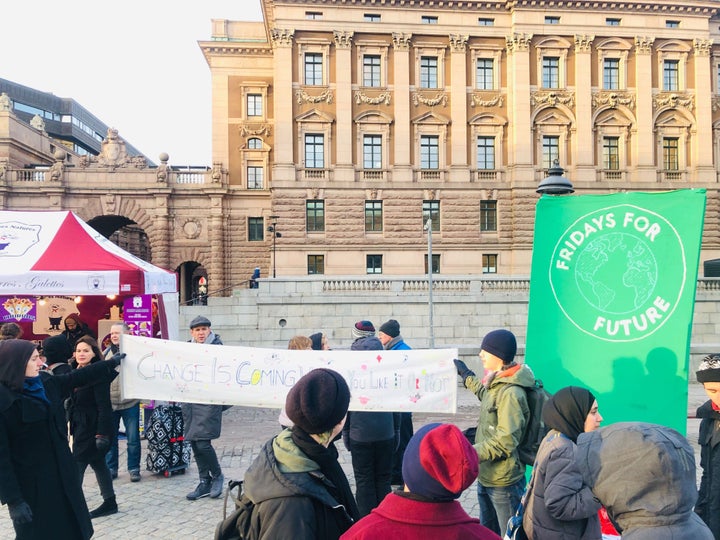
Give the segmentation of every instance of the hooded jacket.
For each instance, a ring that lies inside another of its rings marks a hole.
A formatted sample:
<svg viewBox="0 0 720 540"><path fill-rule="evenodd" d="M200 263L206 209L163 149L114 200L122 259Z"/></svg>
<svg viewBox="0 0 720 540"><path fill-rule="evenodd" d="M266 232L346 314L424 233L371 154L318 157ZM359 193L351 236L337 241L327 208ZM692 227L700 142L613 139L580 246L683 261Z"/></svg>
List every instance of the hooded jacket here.
<svg viewBox="0 0 720 540"><path fill-rule="evenodd" d="M702 469L702 476L695 511L709 527L717 540L720 536L720 413L712 408L712 401L709 400L697 409L697 417L701 419L699 430L699 442L701 449L700 462Z"/></svg>
<svg viewBox="0 0 720 540"><path fill-rule="evenodd" d="M642 422L621 422L579 435L577 446L578 465L594 494L606 508L610 517L620 528L623 540L675 540L680 539L713 540L712 533L693 510L697 497L695 460L693 451L686 439L678 432L668 427Z"/></svg>
<svg viewBox="0 0 720 540"><path fill-rule="evenodd" d="M256 540L269 540L289 538L296 540L337 540L352 524L353 520L344 507L328 491L329 480L320 470L319 465L304 454L291 439L291 430L285 430L263 445L259 455L247 470L244 479L245 495L256 505L253 512L251 539Z"/></svg>
<svg viewBox="0 0 720 540"><path fill-rule="evenodd" d="M498 373L486 386L479 377L474 375L467 377L464 383L480 400L480 406L475 445L480 461L478 479L481 485L488 487L504 487L514 484L525 475L525 465L520 462L517 449L521 440L530 415L525 388L535 385L535 378L529 366L522 364L512 366Z"/></svg>

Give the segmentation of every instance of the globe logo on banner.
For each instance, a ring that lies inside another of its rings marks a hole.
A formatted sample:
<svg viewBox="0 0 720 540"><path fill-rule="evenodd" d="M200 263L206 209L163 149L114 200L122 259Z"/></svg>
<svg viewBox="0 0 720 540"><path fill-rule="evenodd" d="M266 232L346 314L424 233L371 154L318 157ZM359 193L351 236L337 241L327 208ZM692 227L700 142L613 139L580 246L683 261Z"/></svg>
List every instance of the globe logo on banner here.
<svg viewBox="0 0 720 540"><path fill-rule="evenodd" d="M684 249L679 233L667 219L657 213L635 205L623 204L599 209L582 216L563 232L554 248L548 279L555 299L563 313L573 325L583 332L601 340L616 342L625 342L642 340L660 329L672 315L682 295L687 272ZM674 264L659 265L658 260L670 261Z"/></svg>

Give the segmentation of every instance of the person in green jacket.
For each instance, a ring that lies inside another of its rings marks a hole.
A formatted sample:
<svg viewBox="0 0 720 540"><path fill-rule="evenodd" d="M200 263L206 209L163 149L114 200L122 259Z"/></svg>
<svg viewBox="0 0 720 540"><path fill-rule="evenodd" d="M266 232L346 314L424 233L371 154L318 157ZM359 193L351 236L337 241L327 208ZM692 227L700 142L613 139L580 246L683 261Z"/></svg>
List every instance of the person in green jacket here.
<svg viewBox="0 0 720 540"><path fill-rule="evenodd" d="M477 488L481 524L499 534L503 533L508 520L515 512L525 488L525 466L519 459L517 448L522 439L530 415L525 388L535 385L535 377L528 366L514 362L517 346L515 336L509 330L499 329L490 332L484 337L479 355L485 370L485 376L480 378L460 360L455 360L456 367L465 387L474 392L480 401L479 417L474 446L480 459Z"/></svg>

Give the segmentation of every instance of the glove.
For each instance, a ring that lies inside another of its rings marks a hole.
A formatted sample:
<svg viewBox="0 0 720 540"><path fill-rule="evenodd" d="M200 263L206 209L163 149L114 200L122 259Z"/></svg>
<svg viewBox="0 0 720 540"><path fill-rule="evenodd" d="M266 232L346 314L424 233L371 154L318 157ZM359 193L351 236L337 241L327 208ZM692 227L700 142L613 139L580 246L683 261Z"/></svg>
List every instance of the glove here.
<svg viewBox="0 0 720 540"><path fill-rule="evenodd" d="M31 523L33 519L32 511L29 505L25 501L21 501L13 504L8 504L9 513L14 525L22 525Z"/></svg>
<svg viewBox="0 0 720 540"><path fill-rule="evenodd" d="M351 452L351 443L348 431L343 431L342 434L343 443L347 451Z"/></svg>
<svg viewBox="0 0 720 540"><path fill-rule="evenodd" d="M115 363L114 364L115 366L119 366L121 362L121 360L125 358L127 354L123 353L116 353L108 360Z"/></svg>
<svg viewBox="0 0 720 540"><path fill-rule="evenodd" d="M394 433L394 452L397 452L400 446L400 432L401 431L397 430Z"/></svg>
<svg viewBox="0 0 720 540"><path fill-rule="evenodd" d="M464 362L458 359L454 359L453 361L456 367L458 375L462 378L464 384L467 377L471 376L475 376L475 373L471 370L468 367Z"/></svg>
<svg viewBox="0 0 720 540"><path fill-rule="evenodd" d="M104 454L110 449L110 441L108 437L101 435L96 435L95 440L95 444L98 451Z"/></svg>

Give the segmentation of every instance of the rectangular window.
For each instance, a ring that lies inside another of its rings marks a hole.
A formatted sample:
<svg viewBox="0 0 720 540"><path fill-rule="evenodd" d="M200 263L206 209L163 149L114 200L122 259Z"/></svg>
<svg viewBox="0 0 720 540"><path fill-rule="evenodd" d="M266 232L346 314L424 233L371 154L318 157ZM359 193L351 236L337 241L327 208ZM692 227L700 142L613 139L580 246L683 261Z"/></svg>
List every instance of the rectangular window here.
<svg viewBox="0 0 720 540"><path fill-rule="evenodd" d="M423 212L423 227L426 224L428 219L431 219L432 229L433 232L440 232L440 202L433 200L427 200L423 202L422 210Z"/></svg>
<svg viewBox="0 0 720 540"><path fill-rule="evenodd" d="M607 26L619 26L621 21L621 19L617 18L607 18L606 17L605 22Z"/></svg>
<svg viewBox="0 0 720 540"><path fill-rule="evenodd" d="M560 24L560 17L558 16L545 16L545 24L555 25Z"/></svg>
<svg viewBox="0 0 720 540"><path fill-rule="evenodd" d="M366 13L365 15L364 13L364 21L367 22L380 22L381 20L381 15L379 14L370 14Z"/></svg>
<svg viewBox="0 0 720 540"><path fill-rule="evenodd" d="M366 274L382 274L382 255L366 255Z"/></svg>
<svg viewBox="0 0 720 540"><path fill-rule="evenodd" d="M312 275L317 274L321 275L324 274L324 255L308 255L308 262L307 266L308 270L308 275Z"/></svg>
<svg viewBox="0 0 720 540"><path fill-rule="evenodd" d="M324 168L324 135L320 134L305 134L305 168L316 168L320 169Z"/></svg>
<svg viewBox="0 0 720 540"><path fill-rule="evenodd" d="M556 160L559 160L559 136L543 136L542 141L542 164L543 168L547 169L551 168Z"/></svg>
<svg viewBox="0 0 720 540"><path fill-rule="evenodd" d="M678 28L680 25L680 21L676 20L666 20L665 26L667 27L665 28Z"/></svg>
<svg viewBox="0 0 720 540"><path fill-rule="evenodd" d="M432 254L432 274L440 274L440 254ZM424 256L424 273L427 274L428 272L428 256L426 253Z"/></svg>
<svg viewBox="0 0 720 540"><path fill-rule="evenodd" d="M491 200L484 200L480 202L480 230L483 232L497 231L497 201Z"/></svg>
<svg viewBox="0 0 720 540"><path fill-rule="evenodd" d="M247 168L247 179L248 189L263 189L263 166L249 165Z"/></svg>
<svg viewBox="0 0 720 540"><path fill-rule="evenodd" d="M381 135L363 135L363 169L382 169L382 140Z"/></svg>
<svg viewBox="0 0 720 540"><path fill-rule="evenodd" d="M363 55L363 86L368 87L381 87L381 57L378 55Z"/></svg>
<svg viewBox="0 0 720 540"><path fill-rule="evenodd" d="M495 141L494 137L478 136L477 139L477 170L495 170Z"/></svg>
<svg viewBox="0 0 720 540"><path fill-rule="evenodd" d="M620 60L616 58L605 58L603 61L603 88L607 90L615 90L619 89Z"/></svg>
<svg viewBox="0 0 720 540"><path fill-rule="evenodd" d="M664 60L663 65L663 91L679 91L679 60Z"/></svg>
<svg viewBox="0 0 720 540"><path fill-rule="evenodd" d="M483 254L482 257L483 273L486 274L492 273L493 274L497 273L497 264L498 254Z"/></svg>
<svg viewBox="0 0 720 540"><path fill-rule="evenodd" d="M620 170L619 137L604 137L603 142L603 168L606 170Z"/></svg>
<svg viewBox="0 0 720 540"><path fill-rule="evenodd" d="M431 136L423 135L420 139L420 168L424 170L430 170L439 169L439 140L438 136Z"/></svg>
<svg viewBox="0 0 720 540"><path fill-rule="evenodd" d="M559 57L543 57L542 62L542 88L559 88L559 64L560 60Z"/></svg>
<svg viewBox="0 0 720 540"><path fill-rule="evenodd" d="M325 232L324 200L306 200L306 232Z"/></svg>
<svg viewBox="0 0 720 540"><path fill-rule="evenodd" d="M320 53L305 53L304 58L304 69L305 73L304 82L305 85L323 85L323 80L322 74L323 68L323 55Z"/></svg>
<svg viewBox="0 0 720 540"><path fill-rule="evenodd" d="M678 138L663 138L663 162L664 170L669 171L675 171L679 170L679 142Z"/></svg>
<svg viewBox="0 0 720 540"><path fill-rule="evenodd" d="M262 94L247 94L247 116L262 116L263 114Z"/></svg>
<svg viewBox="0 0 720 540"><path fill-rule="evenodd" d="M421 16L421 23L424 24L438 24L438 17L436 16Z"/></svg>
<svg viewBox="0 0 720 540"><path fill-rule="evenodd" d="M264 241L264 222L262 217L248 217L248 241Z"/></svg>
<svg viewBox="0 0 720 540"><path fill-rule="evenodd" d="M478 25L481 26L494 26L494 19L492 18L478 18Z"/></svg>
<svg viewBox="0 0 720 540"><path fill-rule="evenodd" d="M305 11L305 18L308 20L321 20L323 15L322 12L311 12L307 11L306 13Z"/></svg>
<svg viewBox="0 0 720 540"><path fill-rule="evenodd" d="M374 200L365 200L365 232L381 232L383 229L383 210L382 201Z"/></svg>
<svg viewBox="0 0 720 540"><path fill-rule="evenodd" d="M429 57L423 56L420 60L420 88L438 88L438 57Z"/></svg>
<svg viewBox="0 0 720 540"><path fill-rule="evenodd" d="M478 58L476 65L476 89L483 90L490 90L494 89L494 60L491 58Z"/></svg>

